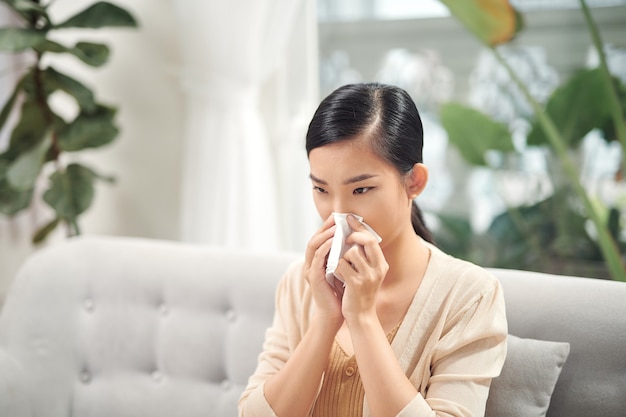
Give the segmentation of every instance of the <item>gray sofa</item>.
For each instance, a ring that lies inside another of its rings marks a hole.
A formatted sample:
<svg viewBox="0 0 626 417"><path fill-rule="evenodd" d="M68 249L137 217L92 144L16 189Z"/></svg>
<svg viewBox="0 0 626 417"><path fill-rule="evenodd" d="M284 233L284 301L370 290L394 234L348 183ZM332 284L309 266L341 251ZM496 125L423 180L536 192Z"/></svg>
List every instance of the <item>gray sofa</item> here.
<svg viewBox="0 0 626 417"><path fill-rule="evenodd" d="M108 237L80 237L40 250L26 262L13 282L0 316L0 417L156 417L237 416L237 400L254 368L267 325L271 324L275 285L288 264L296 259L299 254L234 250L154 240ZM592 279L567 277L509 270L492 270L504 287L511 336L504 374L493 383L486 415L495 417L546 415L550 417L626 417L626 284Z"/></svg>

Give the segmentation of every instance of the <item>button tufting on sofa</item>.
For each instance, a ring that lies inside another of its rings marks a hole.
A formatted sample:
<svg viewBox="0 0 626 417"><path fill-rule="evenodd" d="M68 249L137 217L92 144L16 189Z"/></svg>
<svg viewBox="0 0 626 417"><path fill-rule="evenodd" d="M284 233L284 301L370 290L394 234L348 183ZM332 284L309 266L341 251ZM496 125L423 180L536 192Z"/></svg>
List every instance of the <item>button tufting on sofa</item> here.
<svg viewBox="0 0 626 417"><path fill-rule="evenodd" d="M226 318L229 322L233 322L236 320L237 316L237 315L234 309L231 308L231 309L226 310L225 314Z"/></svg>
<svg viewBox="0 0 626 417"><path fill-rule="evenodd" d="M229 379L225 379L221 382L221 386L223 390L227 391L232 389L233 385L232 381L228 380Z"/></svg>
<svg viewBox="0 0 626 417"><path fill-rule="evenodd" d="M157 370L156 370L152 372L151 376L154 381L158 383L162 382L164 379L164 377L162 373Z"/></svg>
<svg viewBox="0 0 626 417"><path fill-rule="evenodd" d="M85 384L87 384L91 382L91 374L87 371L85 370L80 373L80 380Z"/></svg>
<svg viewBox="0 0 626 417"><path fill-rule="evenodd" d="M84 301L83 306L86 312L91 313L94 311L95 305L95 304L92 298L86 298Z"/></svg>
<svg viewBox="0 0 626 417"><path fill-rule="evenodd" d="M140 239L94 237L80 237L41 250L28 261L15 279L0 316L0 417L65 417L72 415L83 417L123 416L128 417L233 417L237 415L237 401L256 365L267 327L271 324L277 282L289 264L302 254L252 252ZM504 287L510 333L522 337L571 343L571 349L550 401L547 417L622 417L626 408L626 361L623 354L626 343L626 284L518 271L492 270ZM515 410L506 415L528 414L535 409Z"/></svg>

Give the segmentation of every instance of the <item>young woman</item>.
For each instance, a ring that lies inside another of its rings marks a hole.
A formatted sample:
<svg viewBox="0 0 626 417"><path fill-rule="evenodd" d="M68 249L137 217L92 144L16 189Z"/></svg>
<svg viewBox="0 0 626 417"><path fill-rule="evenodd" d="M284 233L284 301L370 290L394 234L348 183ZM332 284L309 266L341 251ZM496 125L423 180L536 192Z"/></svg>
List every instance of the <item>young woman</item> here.
<svg viewBox="0 0 626 417"><path fill-rule="evenodd" d="M308 243L304 259L289 268L278 287L274 323L268 331L257 368L240 400L240 416L316 417L483 416L491 380L499 374L505 358L507 326L502 292L497 280L481 268L445 254L435 246L414 200L425 189L429 171L422 163L423 125L414 103L404 90L392 86L376 84L355 84L339 88L321 102L309 126L306 142L315 205L324 223ZM346 238L350 248L339 261L335 273L346 284L330 286L325 277L325 267L336 226L332 212L357 214L383 239L379 242L353 215L346 218L353 232Z"/></svg>

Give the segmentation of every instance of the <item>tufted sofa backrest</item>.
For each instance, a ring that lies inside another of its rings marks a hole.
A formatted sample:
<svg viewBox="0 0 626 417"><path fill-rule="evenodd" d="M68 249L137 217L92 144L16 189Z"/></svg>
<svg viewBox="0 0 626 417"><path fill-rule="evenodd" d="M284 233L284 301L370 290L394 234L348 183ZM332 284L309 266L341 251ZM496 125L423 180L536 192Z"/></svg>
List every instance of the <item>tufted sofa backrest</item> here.
<svg viewBox="0 0 626 417"><path fill-rule="evenodd" d="M626 417L626 284L622 282L558 275L516 270L490 269L502 284L506 304L509 333L521 337L570 343L570 351L550 400L546 417L577 417L581 416Z"/></svg>
<svg viewBox="0 0 626 417"><path fill-rule="evenodd" d="M0 417L236 417L238 399L256 365L266 329L273 318L275 286L286 269L300 254L235 250L145 239L80 237L41 250L28 260L15 279L0 315ZM509 270L491 270L503 285L510 333L520 337L569 342L571 349L551 400L548 417L624 416L626 399L626 284L622 283Z"/></svg>
<svg viewBox="0 0 626 417"><path fill-rule="evenodd" d="M236 416L237 400L256 364L256 352L260 351L265 329L272 321L275 283L297 255L237 251L169 242L121 238L82 237L43 249L28 261L14 281L0 318L0 370L0 390L14 395L0 395L0 415L15 417L97 417L165 417Z"/></svg>

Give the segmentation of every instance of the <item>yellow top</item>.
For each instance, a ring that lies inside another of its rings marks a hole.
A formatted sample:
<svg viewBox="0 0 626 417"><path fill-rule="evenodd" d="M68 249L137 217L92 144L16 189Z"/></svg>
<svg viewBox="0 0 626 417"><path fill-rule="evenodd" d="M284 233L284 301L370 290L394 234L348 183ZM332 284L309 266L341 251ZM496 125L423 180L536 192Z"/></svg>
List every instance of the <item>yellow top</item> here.
<svg viewBox="0 0 626 417"><path fill-rule="evenodd" d="M328 364L324 376L322 386L314 406L312 417L363 417L364 390L358 370L356 358L354 355L350 356L344 351L335 339L330 355ZM395 328L391 330L387 336L390 344L400 326L400 322Z"/></svg>

